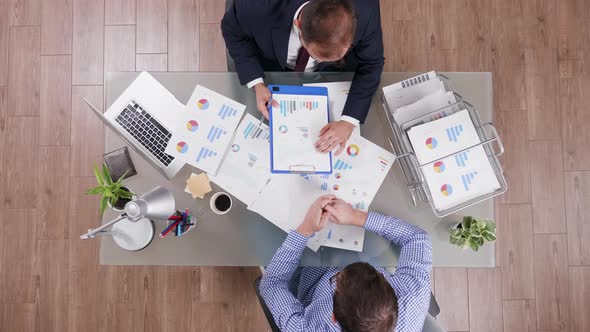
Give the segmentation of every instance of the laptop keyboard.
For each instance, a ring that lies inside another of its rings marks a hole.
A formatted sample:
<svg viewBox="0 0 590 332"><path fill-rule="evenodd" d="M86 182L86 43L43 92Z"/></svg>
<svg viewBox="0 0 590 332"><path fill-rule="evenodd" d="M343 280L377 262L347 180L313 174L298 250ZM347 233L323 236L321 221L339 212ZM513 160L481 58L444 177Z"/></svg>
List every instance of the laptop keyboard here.
<svg viewBox="0 0 590 332"><path fill-rule="evenodd" d="M116 117L115 121L120 125L145 148L155 157L167 167L175 158L165 153L166 146L173 135L134 100L131 100L124 110Z"/></svg>

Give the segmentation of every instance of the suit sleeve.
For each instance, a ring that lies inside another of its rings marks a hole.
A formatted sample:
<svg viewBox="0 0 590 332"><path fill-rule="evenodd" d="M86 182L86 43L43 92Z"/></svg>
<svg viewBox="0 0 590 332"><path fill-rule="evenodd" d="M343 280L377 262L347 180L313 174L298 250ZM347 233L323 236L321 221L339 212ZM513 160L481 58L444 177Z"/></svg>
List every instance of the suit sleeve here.
<svg viewBox="0 0 590 332"><path fill-rule="evenodd" d="M221 22L221 30L228 50L235 63L240 83L244 85L253 80L259 78L264 77L264 71L258 59L258 52L256 44L252 36L245 23L247 19L240 16L241 8L244 4L240 1L236 0L234 4L226 12Z"/></svg>
<svg viewBox="0 0 590 332"><path fill-rule="evenodd" d="M379 2L376 0L376 4L371 14L366 28L357 44L354 48L359 62L353 79L347 100L344 107L343 114L354 118L363 123L367 116L373 96L378 88L384 64L384 56L382 34L380 18Z"/></svg>

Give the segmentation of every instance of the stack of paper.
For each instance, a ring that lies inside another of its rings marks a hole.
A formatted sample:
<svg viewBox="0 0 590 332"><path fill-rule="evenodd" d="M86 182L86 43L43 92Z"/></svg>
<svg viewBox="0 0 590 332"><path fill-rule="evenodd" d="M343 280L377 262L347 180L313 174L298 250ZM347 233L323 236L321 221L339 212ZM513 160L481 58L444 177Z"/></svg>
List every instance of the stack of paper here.
<svg viewBox="0 0 590 332"><path fill-rule="evenodd" d="M499 183L490 163L485 151L482 146L471 147L481 142L467 110L463 110L441 119L413 127L408 132L408 136L420 165L431 193L434 206L437 210L442 211L458 205L476 197L489 193L499 188Z"/></svg>
<svg viewBox="0 0 590 332"><path fill-rule="evenodd" d="M436 77L436 72L432 71L383 88L383 92L385 97L386 102L397 124L401 126L410 121L424 116L456 102L457 100L452 92L446 90L444 85L440 78Z"/></svg>

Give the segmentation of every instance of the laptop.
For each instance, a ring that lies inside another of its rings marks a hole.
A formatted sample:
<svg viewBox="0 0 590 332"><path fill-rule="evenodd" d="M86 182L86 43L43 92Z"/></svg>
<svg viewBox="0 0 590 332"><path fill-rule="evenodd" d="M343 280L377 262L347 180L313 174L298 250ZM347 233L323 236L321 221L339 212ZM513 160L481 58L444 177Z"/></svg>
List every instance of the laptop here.
<svg viewBox="0 0 590 332"><path fill-rule="evenodd" d="M166 178L172 179L184 165L183 161L164 152L172 136L171 128L175 128L174 121L178 118L184 107L174 96L147 72L142 72L138 77L123 93L104 114L87 99L83 98L95 114L110 128L123 139L139 154Z"/></svg>

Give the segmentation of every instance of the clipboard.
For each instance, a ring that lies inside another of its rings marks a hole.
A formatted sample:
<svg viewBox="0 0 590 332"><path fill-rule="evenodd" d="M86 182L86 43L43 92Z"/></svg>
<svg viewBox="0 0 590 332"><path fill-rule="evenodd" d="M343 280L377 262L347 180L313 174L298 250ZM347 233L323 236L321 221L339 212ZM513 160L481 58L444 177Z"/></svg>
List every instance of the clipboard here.
<svg viewBox="0 0 590 332"><path fill-rule="evenodd" d="M270 148L270 162L271 173L284 174L332 174L332 153L323 154L317 151L314 146L321 128L328 124L330 120L329 116L328 91L325 87L313 87L278 85L270 85L271 99L279 104L275 107L269 102Z"/></svg>

